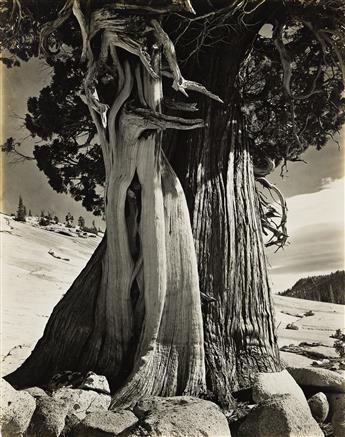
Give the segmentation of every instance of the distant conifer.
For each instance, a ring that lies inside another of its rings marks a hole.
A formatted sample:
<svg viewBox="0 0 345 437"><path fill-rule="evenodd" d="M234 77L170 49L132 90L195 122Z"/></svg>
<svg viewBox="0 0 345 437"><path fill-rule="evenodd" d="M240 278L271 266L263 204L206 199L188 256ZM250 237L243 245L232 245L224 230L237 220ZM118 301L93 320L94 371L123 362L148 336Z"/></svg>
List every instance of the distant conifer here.
<svg viewBox="0 0 345 437"><path fill-rule="evenodd" d="M18 221L25 222L26 220L26 209L23 203L23 200L21 196L19 196L18 209L17 207L16 220Z"/></svg>

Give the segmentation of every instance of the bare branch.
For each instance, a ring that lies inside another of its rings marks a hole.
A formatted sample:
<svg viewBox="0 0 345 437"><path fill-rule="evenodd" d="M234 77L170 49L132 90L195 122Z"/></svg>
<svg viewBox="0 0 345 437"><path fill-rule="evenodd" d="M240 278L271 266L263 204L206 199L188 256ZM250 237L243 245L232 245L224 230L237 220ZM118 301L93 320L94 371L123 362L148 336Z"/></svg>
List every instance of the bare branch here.
<svg viewBox="0 0 345 437"><path fill-rule="evenodd" d="M272 233L272 238L266 244L267 247L275 245L277 246L277 250L285 245L288 238L287 230L286 226L287 220L287 207L286 202L283 195L279 189L274 185L270 183L265 177L260 177L255 179L265 188L274 193L278 196L280 208L281 209L280 222L277 224L271 219L267 213L261 211L262 226L268 230ZM261 197L260 199L261 209L263 205L268 209L272 217L276 218L280 216L275 209L271 206Z"/></svg>
<svg viewBox="0 0 345 437"><path fill-rule="evenodd" d="M73 0L67 0L64 6L61 10L59 14L58 18L43 25L40 32L40 49L43 53L48 55L57 53L58 49L53 52L49 46L49 39L50 35L60 27L61 27L64 22L71 16L72 12L72 8Z"/></svg>
<svg viewBox="0 0 345 437"><path fill-rule="evenodd" d="M168 35L164 31L157 20L154 19L150 21L154 28L156 37L162 46L164 54L167 60L172 73L172 76L174 80L173 84L173 88L178 91L182 92L184 95L188 96L186 90L191 90L205 95L223 104L223 101L216 95L207 90L204 86L196 82L185 80L182 75L180 69L178 65L176 54L174 46Z"/></svg>
<svg viewBox="0 0 345 437"><path fill-rule="evenodd" d="M194 112L198 111L197 104L193 103L178 101L166 98L165 98L163 102L165 107L166 107L173 110L183 111L190 112Z"/></svg>
<svg viewBox="0 0 345 437"><path fill-rule="evenodd" d="M82 62L86 60L88 51L92 52L91 51L88 46L89 46L89 25L88 25L80 7L80 0L74 0L72 9L73 13L77 20L79 24L81 32L82 38L82 49L81 60Z"/></svg>
<svg viewBox="0 0 345 437"><path fill-rule="evenodd" d="M287 51L283 42L283 31L284 27L281 23L277 22L274 29L274 43L278 51L280 57L281 63L283 70L283 84L285 91L288 96L291 96L291 79L292 73L291 68L290 57L287 52Z"/></svg>
<svg viewBox="0 0 345 437"><path fill-rule="evenodd" d="M125 116L134 123L138 125L138 127L141 131L151 129L159 130L170 129L190 130L203 127L206 125L202 119L185 119L181 117L177 117L163 114L159 112L154 111L150 109L142 108L135 108L127 106L124 111Z"/></svg>

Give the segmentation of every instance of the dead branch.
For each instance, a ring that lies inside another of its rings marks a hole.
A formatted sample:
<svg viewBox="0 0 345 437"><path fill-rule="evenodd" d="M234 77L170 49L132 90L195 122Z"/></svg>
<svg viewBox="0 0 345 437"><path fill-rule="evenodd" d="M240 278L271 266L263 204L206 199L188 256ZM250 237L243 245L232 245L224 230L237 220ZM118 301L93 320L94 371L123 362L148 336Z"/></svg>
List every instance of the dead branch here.
<svg viewBox="0 0 345 437"><path fill-rule="evenodd" d="M91 51L92 50L88 47L89 45L89 26L85 18L80 6L80 0L74 0L72 9L73 13L77 20L79 24L81 32L82 38L82 49L81 60L82 62L86 60L87 58L87 53Z"/></svg>
<svg viewBox="0 0 345 437"><path fill-rule="evenodd" d="M154 111L150 109L129 107L128 104L124 111L124 115L126 116L129 121L137 125L140 131L140 133L144 130L151 130L149 129L158 130L171 129L190 130L203 127L206 125L202 119L185 119L181 117L177 117L163 114L159 112Z"/></svg>
<svg viewBox="0 0 345 437"><path fill-rule="evenodd" d="M155 35L158 41L162 46L163 52L168 62L174 80L173 84L173 88L178 91L182 92L186 96L188 96L186 90L191 90L205 95L221 103L223 103L219 96L216 95L207 90L206 88L197 82L185 80L182 75L178 64L175 49L173 44L169 37L166 33L162 28L157 20L154 19L150 21L153 26L155 31Z"/></svg>
<svg viewBox="0 0 345 437"><path fill-rule="evenodd" d="M266 243L266 247L273 246L273 245L277 246L277 251L285 245L288 239L288 235L286 226L287 220L287 207L286 202L283 195L279 189L274 185L270 183L265 177L260 177L256 179L264 188L268 189L270 193L274 192L278 197L281 213L280 215L274 207L269 205L267 201L261 196L260 200L261 210L261 216L263 229L266 229L273 234L272 235L271 239ZM280 221L277 225L271 218L276 218L280 217ZM262 210L264 206L269 211L269 215Z"/></svg>
<svg viewBox="0 0 345 437"><path fill-rule="evenodd" d="M55 32L58 28L62 26L72 14L72 10L73 0L67 0L63 7L60 11L58 18L43 25L40 32L40 51L44 54L49 55L58 53L59 45L56 51L52 51L49 45L49 38L53 32ZM57 42L54 43L57 45Z"/></svg>
<svg viewBox="0 0 345 437"><path fill-rule="evenodd" d="M130 4L125 0L118 0L112 4L108 5L108 9L122 10L129 11L146 12L156 14L169 14L175 11L180 11L182 10L190 13L195 14L195 11L192 6L190 0L184 0L183 6L172 3L170 3L166 6L163 5L151 6L142 2L142 4L134 5L136 4Z"/></svg>
<svg viewBox="0 0 345 437"><path fill-rule="evenodd" d="M190 112L194 112L198 111L197 105L196 103L192 103L179 101L173 100L174 99L165 98L163 103L165 107L173 110Z"/></svg>
<svg viewBox="0 0 345 437"><path fill-rule="evenodd" d="M280 58L281 63L283 70L283 86L285 91L288 96L291 96L291 80L292 74L290 57L287 51L283 42L283 33L284 27L281 23L277 22L274 29L273 36L274 44L278 51Z"/></svg>

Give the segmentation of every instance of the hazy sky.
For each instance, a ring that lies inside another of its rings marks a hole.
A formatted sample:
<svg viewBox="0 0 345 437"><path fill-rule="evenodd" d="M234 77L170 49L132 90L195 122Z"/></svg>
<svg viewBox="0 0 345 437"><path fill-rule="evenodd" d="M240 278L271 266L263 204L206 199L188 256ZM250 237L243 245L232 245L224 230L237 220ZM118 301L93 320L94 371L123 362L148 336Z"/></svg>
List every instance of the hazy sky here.
<svg viewBox="0 0 345 437"><path fill-rule="evenodd" d="M309 150L302 157L309 163L290 163L286 176L282 179L277 171L269 179L277 184L286 196L289 211L288 218L289 246L275 254L270 249L269 254L272 287L274 291L279 291L291 286L301 277L329 272L344 268L344 138L341 138L340 150L333 141L321 151ZM20 193L28 209L38 215L42 209L52 211L63 220L68 210L76 218L80 215L84 216L88 225L95 217L88 213L76 202L68 196L55 193L50 187L44 174L38 170L34 161L12 165L7 157L2 156L5 182L4 191L1 195L0 203L4 212L9 213L15 211ZM29 96L36 95L47 80L47 71L43 64L34 59L19 69L6 70L2 65L3 90L5 97L5 110L3 116L3 137L13 136L20 141L29 134L21 127L23 122L19 117L23 117L26 111L26 101ZM25 140L21 149L23 153L31 154L34 142L30 138ZM96 224L102 224L100 219L96 218Z"/></svg>

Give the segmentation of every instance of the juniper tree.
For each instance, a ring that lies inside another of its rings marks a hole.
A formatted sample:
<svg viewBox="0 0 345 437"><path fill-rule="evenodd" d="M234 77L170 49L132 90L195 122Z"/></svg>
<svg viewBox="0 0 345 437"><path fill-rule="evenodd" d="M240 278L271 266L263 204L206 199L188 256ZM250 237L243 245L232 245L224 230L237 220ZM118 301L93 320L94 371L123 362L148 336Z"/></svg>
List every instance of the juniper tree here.
<svg viewBox="0 0 345 437"><path fill-rule="evenodd" d="M1 12L5 24L0 40L10 54L2 60L11 67L43 52L53 70L52 83L43 89L39 97L29 99L25 126L44 143L34 149L38 167L46 173L53 188L71 195L97 214L105 210L107 232L99 247L51 316L44 334L27 361L6 379L18 386L43 384L58 370L93 370L109 377L114 394L112 406L128 404L145 395L201 394L208 389L222 406L231 405L231 391L249 387L256 372L281 370L261 231L273 233L269 244L282 245L286 239L286 212L282 194L265 178L277 165L300 159L301 153L312 145L320 149L344 121L343 87L344 7L341 0L234 0L200 1L191 3L187 0L70 1L64 2L5 0ZM271 218L277 214L257 190L255 181L276 194L281 205L280 221ZM3 147L14 154L19 149L14 139ZM261 30L266 23L273 29L272 35Z"/></svg>

